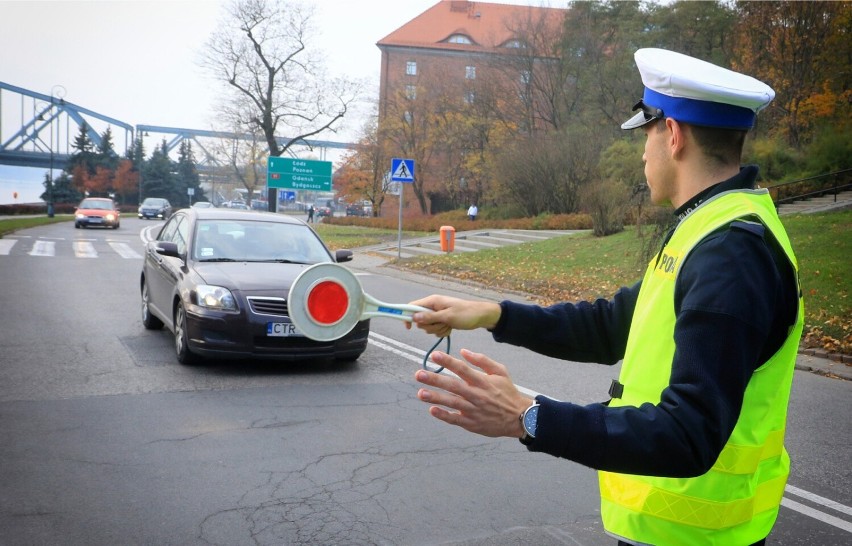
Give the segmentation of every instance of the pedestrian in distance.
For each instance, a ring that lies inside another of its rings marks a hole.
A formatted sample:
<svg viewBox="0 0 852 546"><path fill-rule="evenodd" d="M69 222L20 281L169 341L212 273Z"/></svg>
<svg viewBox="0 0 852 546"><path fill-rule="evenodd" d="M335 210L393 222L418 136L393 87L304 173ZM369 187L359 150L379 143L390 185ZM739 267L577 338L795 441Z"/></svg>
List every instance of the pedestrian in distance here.
<svg viewBox="0 0 852 546"><path fill-rule="evenodd" d="M315 210L313 205L311 204L308 209L307 223L311 223L314 222L314 218Z"/></svg>
<svg viewBox="0 0 852 546"><path fill-rule="evenodd" d="M565 458L598 470L603 527L621 545L763 545L776 520L791 464L784 443L788 401L803 322L803 307L796 259L768 191L755 188L758 167L740 165L744 139L758 112L774 98L774 90L758 80L691 57L660 49L639 49L634 56L645 90L634 110L640 111L620 127L645 132L644 171L652 202L673 206L676 224L650 262L641 281L621 289L609 300L538 306L511 302L473 301L435 295L411 302L431 310L413 314L414 325L440 337L455 329L487 328L496 341L514 344L551 357L612 365L623 360L618 380L612 381L607 402L579 405L542 396L530 400L515 388L506 366L480 353L462 349L460 359L436 351L431 360L458 376L419 370L414 379L424 385L417 394L437 419L486 436L519 438L528 450Z"/></svg>
<svg viewBox="0 0 852 546"><path fill-rule="evenodd" d="M478 214L478 209L476 205L472 204L469 208L467 212L470 221L475 221L476 217Z"/></svg>

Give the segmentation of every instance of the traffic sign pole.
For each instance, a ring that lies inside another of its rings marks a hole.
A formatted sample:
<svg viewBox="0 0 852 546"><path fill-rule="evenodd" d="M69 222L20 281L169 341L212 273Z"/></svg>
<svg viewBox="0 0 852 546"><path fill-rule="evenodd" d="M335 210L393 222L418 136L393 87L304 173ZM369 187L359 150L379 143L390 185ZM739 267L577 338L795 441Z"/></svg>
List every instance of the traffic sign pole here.
<svg viewBox="0 0 852 546"><path fill-rule="evenodd" d="M400 182L399 197L398 245L398 259L401 259L402 224L404 188L404 183L414 183L415 161L412 159L392 158L391 167L391 181L396 182Z"/></svg>
<svg viewBox="0 0 852 546"><path fill-rule="evenodd" d="M400 184L399 199L399 206L398 229L398 260L402 259L401 258L401 251L402 229L403 202L404 188L404 184Z"/></svg>

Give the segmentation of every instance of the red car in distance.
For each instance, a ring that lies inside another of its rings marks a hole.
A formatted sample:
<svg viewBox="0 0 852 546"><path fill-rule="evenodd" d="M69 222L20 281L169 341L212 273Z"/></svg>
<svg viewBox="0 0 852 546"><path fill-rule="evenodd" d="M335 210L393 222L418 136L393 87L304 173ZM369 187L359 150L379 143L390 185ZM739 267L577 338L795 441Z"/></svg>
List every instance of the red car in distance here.
<svg viewBox="0 0 852 546"><path fill-rule="evenodd" d="M118 229L120 225L120 211L112 199L106 198L84 198L75 209L75 221L74 225L76 229L95 226Z"/></svg>

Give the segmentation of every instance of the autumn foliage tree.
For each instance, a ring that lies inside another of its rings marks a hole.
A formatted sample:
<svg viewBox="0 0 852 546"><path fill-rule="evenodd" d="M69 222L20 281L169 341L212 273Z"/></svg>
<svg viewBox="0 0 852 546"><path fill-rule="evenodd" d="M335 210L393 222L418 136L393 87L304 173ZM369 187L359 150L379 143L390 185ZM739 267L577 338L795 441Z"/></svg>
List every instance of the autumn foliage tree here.
<svg viewBox="0 0 852 546"><path fill-rule="evenodd" d="M852 42L852 2L730 2L726 1L653 3L592 0L570 2L561 27L555 29L532 16L504 22L514 37L514 46L490 55L471 56L471 63L482 67L474 80L464 80L457 69L430 61L428 82L420 73L405 78L406 88L390 94L382 106L379 135L393 155L416 159L417 169L414 191L423 214L460 206L464 200L476 200L485 209L502 206L531 214L554 213L583 208L578 196L585 184L629 178L611 174L623 170L617 150L633 150L641 135L619 129L644 90L632 56L639 47L659 47L674 50L732 68L767 82L776 92L776 99L761 113L746 142L745 161L761 164L762 184L793 180L848 169L852 150ZM635 217L642 218L642 196L632 189L628 192L639 208Z"/></svg>

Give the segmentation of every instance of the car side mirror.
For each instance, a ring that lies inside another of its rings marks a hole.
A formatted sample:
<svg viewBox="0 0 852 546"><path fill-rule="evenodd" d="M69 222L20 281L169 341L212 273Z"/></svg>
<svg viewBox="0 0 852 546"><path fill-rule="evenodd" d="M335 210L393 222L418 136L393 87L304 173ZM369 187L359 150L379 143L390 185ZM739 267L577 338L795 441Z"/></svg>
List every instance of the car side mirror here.
<svg viewBox="0 0 852 546"><path fill-rule="evenodd" d="M340 249L335 252L335 259L337 263L347 262L352 260L353 256L353 251L346 249Z"/></svg>
<svg viewBox="0 0 852 546"><path fill-rule="evenodd" d="M183 257L179 254L177 244L173 242L162 241L155 244L155 253L165 256L179 258Z"/></svg>

